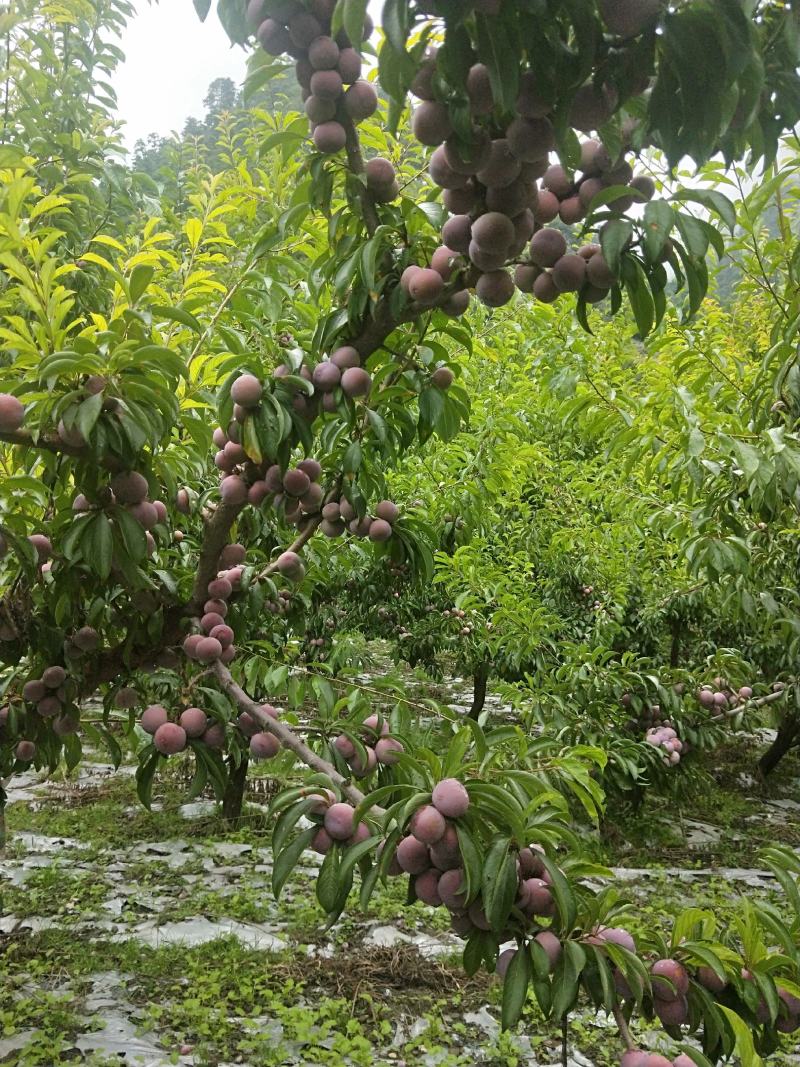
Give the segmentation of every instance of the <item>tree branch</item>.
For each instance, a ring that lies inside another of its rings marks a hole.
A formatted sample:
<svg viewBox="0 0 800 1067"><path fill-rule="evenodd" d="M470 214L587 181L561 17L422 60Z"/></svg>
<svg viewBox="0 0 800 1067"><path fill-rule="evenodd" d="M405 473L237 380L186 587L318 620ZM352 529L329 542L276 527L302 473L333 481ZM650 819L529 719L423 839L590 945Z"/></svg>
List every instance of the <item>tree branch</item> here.
<svg viewBox="0 0 800 1067"><path fill-rule="evenodd" d="M285 748L292 752L310 769L327 775L334 784L338 786L349 801L355 805L360 804L365 798L364 794L339 773L334 766L316 753L285 723L272 718L264 712L259 707L234 680L229 670L221 662L217 662L214 669L218 680L222 688L242 710L247 712L264 730L277 738ZM370 809L371 813L377 817L384 815L386 810L376 806Z"/></svg>
<svg viewBox="0 0 800 1067"><path fill-rule="evenodd" d="M346 143L345 147L349 171L359 179L359 198L363 220L370 237L374 234L380 225L380 221L374 199L365 184L361 182L360 177L364 172L364 162L361 150L359 137L355 125L350 117L343 115L340 120L346 132Z"/></svg>
<svg viewBox="0 0 800 1067"><path fill-rule="evenodd" d="M628 1024L620 1007L616 1005L613 1009L613 1014L621 1036L627 1050L631 1050L637 1047L631 1034Z"/></svg>
<svg viewBox="0 0 800 1067"><path fill-rule="evenodd" d="M16 431L0 431L0 440L11 444L39 449L57 454L65 454L79 458L89 457L89 452L85 446L72 446L65 443L58 437L42 437L36 440L29 431L18 430Z"/></svg>
<svg viewBox="0 0 800 1067"><path fill-rule="evenodd" d="M217 574L220 553L229 540L231 529L238 515L244 506L240 504L234 505L221 502L217 507L205 530L197 565L197 570L191 599L186 608L186 613L195 615L199 613L204 603L208 598L207 589L209 583Z"/></svg>
<svg viewBox="0 0 800 1067"><path fill-rule="evenodd" d="M309 518L304 528L288 548L283 551L298 553L311 538L322 521L322 516L318 515ZM265 567L256 577L257 582L271 575L277 571L277 559Z"/></svg>

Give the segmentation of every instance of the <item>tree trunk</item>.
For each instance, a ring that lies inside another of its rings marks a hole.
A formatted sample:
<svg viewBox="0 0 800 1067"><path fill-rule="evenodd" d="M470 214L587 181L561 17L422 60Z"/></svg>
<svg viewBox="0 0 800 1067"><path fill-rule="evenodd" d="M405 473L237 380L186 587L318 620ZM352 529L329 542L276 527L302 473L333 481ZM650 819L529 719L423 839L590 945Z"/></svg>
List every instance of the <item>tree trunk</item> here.
<svg viewBox="0 0 800 1067"><path fill-rule="evenodd" d="M233 825L237 824L241 816L246 785L248 765L248 759L245 755L237 767L230 761L228 781L222 803L222 811L225 821Z"/></svg>
<svg viewBox="0 0 800 1067"><path fill-rule="evenodd" d="M787 712L781 720L775 739L760 759L758 766L760 772L763 777L767 777L775 768L788 751L795 745L800 737L800 720L796 714Z"/></svg>
<svg viewBox="0 0 800 1067"><path fill-rule="evenodd" d="M672 638L670 652L670 666L675 669L678 666L680 658L682 632L683 628L680 620L675 619L672 624Z"/></svg>
<svg viewBox="0 0 800 1067"><path fill-rule="evenodd" d="M7 842L6 819L6 794L0 785L0 857L4 854Z"/></svg>
<svg viewBox="0 0 800 1067"><path fill-rule="evenodd" d="M477 721L484 707L489 675L489 664L486 662L482 662L475 672L473 678L473 700L469 715L471 719Z"/></svg>

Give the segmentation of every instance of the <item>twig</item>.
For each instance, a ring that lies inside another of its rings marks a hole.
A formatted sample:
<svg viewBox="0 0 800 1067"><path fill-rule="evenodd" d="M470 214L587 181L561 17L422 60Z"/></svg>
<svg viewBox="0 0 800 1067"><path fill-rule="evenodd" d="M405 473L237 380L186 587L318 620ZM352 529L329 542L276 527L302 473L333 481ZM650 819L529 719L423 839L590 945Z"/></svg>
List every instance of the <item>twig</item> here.
<svg viewBox="0 0 800 1067"><path fill-rule="evenodd" d="M630 1029L621 1008L618 1006L613 1007L613 1014L621 1036L627 1050L633 1050L636 1046L631 1034Z"/></svg>

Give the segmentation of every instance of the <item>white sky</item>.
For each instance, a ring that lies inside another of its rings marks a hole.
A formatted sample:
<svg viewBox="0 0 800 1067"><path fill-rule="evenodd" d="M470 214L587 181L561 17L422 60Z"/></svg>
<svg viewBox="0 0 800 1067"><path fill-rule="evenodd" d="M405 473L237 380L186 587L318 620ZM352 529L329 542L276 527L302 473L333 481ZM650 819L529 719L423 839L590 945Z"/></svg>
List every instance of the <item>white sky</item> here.
<svg viewBox="0 0 800 1067"><path fill-rule="evenodd" d="M164 136L181 129L189 115L201 119L204 115L203 101L209 84L217 77L230 77L238 84L244 79L247 54L241 47L232 48L213 10L204 24L197 17L191 0L163 0L152 7L144 0L136 0L137 15L129 24L120 44L127 60L116 72L113 82L118 98L119 114L126 124L124 137L127 148L132 148L136 140L154 132Z"/></svg>
<svg viewBox="0 0 800 1067"><path fill-rule="evenodd" d="M201 119L204 115L203 101L209 84L217 77L231 77L238 85L245 76L247 53L241 47L232 48L213 7L205 23L201 23L190 0L163 0L151 5L145 0L135 0L137 15L130 22L120 44L127 60L116 72L113 82L118 98L120 116L126 123L124 138L126 146L131 150L136 140L153 132L165 136L181 129L189 116ZM370 9L375 18L381 10L381 0L371 0Z"/></svg>

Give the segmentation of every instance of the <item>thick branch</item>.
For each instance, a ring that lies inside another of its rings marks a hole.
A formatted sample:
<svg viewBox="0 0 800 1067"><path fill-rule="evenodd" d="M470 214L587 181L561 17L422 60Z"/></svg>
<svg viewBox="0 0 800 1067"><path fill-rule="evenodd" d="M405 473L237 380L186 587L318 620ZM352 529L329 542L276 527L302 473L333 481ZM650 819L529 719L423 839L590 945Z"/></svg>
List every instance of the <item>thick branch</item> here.
<svg viewBox="0 0 800 1067"><path fill-rule="evenodd" d="M35 440L30 432L23 430L15 431L0 431L0 440L8 443L55 453L61 453L80 458L90 456L86 446L72 446L65 443L58 437L41 437Z"/></svg>
<svg viewBox="0 0 800 1067"><path fill-rule="evenodd" d="M342 115L341 121L346 133L346 152L349 171L359 178L364 172L364 163L358 134L352 119ZM380 225L380 221L374 200L366 185L360 184L359 198L363 220L370 236L374 234Z"/></svg>
<svg viewBox="0 0 800 1067"><path fill-rule="evenodd" d="M778 700L786 695L786 690L782 689L761 697L751 698L735 710L737 715L746 711L766 705ZM711 717L710 722L723 721L729 717L728 713L723 712Z"/></svg>
<svg viewBox="0 0 800 1067"><path fill-rule="evenodd" d="M198 614L201 610L204 602L208 599L207 592L208 584L217 574L220 553L228 542L232 526L243 506L240 504L234 505L223 502L217 506L213 516L206 526L197 566L197 570L191 599L187 607L187 614Z"/></svg>
<svg viewBox="0 0 800 1067"><path fill-rule="evenodd" d="M334 784L338 786L351 803L358 805L365 799L364 794L339 773L333 765L314 752L286 723L273 719L264 712L259 707L234 680L229 670L218 661L214 670L224 691L266 731L274 735L286 749L292 752L310 769L327 775ZM378 806L370 809L371 813L378 817L386 813Z"/></svg>
<svg viewBox="0 0 800 1067"><path fill-rule="evenodd" d="M298 553L311 538L322 521L322 516L318 515L310 518L304 528L288 548L284 551ZM258 574L256 580L260 580L271 575L277 571L277 560L274 560Z"/></svg>

